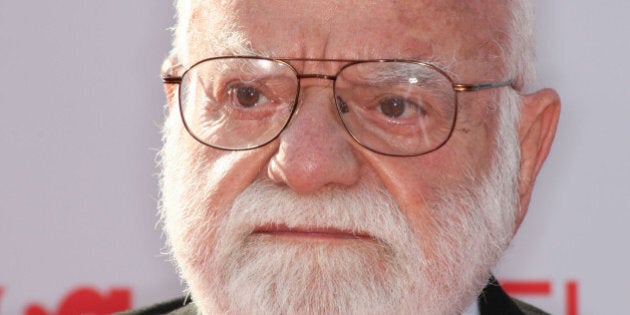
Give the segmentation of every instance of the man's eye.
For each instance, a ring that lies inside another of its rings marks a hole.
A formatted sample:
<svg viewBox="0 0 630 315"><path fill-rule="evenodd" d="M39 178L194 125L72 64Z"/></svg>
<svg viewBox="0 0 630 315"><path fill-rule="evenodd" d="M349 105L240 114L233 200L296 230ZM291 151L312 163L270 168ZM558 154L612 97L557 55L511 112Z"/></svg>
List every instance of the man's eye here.
<svg viewBox="0 0 630 315"><path fill-rule="evenodd" d="M410 103L407 99L400 97L388 97L383 99L379 103L379 110L386 116L390 118L398 118L411 111L419 111L420 109L416 104Z"/></svg>
<svg viewBox="0 0 630 315"><path fill-rule="evenodd" d="M249 108L256 106L262 98L264 98L259 90L251 86L243 85L232 87L229 91L233 104L240 107Z"/></svg>
<svg viewBox="0 0 630 315"><path fill-rule="evenodd" d="M385 115L392 118L396 118L400 116L404 113L406 105L405 101L400 98L387 98L380 101L379 106L380 111Z"/></svg>

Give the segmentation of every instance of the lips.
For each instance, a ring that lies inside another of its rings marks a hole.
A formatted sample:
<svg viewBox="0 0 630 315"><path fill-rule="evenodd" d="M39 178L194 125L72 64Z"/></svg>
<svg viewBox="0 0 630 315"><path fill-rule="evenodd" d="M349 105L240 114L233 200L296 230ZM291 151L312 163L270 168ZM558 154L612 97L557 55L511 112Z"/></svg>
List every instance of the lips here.
<svg viewBox="0 0 630 315"><path fill-rule="evenodd" d="M302 239L306 240L308 239L333 240L337 239L342 240L371 240L374 238L367 233L331 227L325 227L303 226L289 227L284 224L267 224L255 228L251 235L266 235L276 237Z"/></svg>

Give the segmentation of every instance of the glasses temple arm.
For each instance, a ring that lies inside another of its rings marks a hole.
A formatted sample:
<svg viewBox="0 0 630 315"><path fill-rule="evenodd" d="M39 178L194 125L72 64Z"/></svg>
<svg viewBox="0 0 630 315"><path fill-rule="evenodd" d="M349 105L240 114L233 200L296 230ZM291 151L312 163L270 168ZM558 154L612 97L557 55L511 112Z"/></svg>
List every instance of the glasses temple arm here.
<svg viewBox="0 0 630 315"><path fill-rule="evenodd" d="M182 76L177 74L180 74L183 69L183 65L181 64L172 64L171 66L164 68L162 75L161 73L161 78L164 84L180 84L182 81Z"/></svg>
<svg viewBox="0 0 630 315"><path fill-rule="evenodd" d="M166 84L180 84L182 81L182 77L173 77L165 75L162 75L161 78L163 83Z"/></svg>
<svg viewBox="0 0 630 315"><path fill-rule="evenodd" d="M480 84L453 84L452 86L455 91L460 92L464 92L477 91L481 90L501 87L508 86L514 87L513 82L514 81L505 81L503 82L488 83Z"/></svg>

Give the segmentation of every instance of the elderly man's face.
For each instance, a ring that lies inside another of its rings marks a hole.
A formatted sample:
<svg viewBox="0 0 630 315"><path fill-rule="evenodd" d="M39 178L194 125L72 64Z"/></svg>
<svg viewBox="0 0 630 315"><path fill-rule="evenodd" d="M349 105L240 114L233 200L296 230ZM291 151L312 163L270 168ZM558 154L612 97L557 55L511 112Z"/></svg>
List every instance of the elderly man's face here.
<svg viewBox="0 0 630 315"><path fill-rule="evenodd" d="M213 149L194 140L183 128L176 104L172 99L166 125L163 155L163 216L170 245L196 302L205 314L216 313L375 313L454 314L472 302L489 276L489 270L507 245L526 207L532 182L549 145L521 146L536 162L519 182L519 131L513 108L522 99L508 87L458 94L458 116L452 136L444 146L429 154L413 157L390 157L369 151L354 141L344 128L336 111L329 80L303 80L297 112L279 138L259 149L235 152ZM508 80L501 45L508 45L505 1L353 1L335 2L313 1L242 1L219 5L193 1L190 16L182 16L183 27L189 28L181 56L186 66L204 58L251 51L273 57L348 59L392 58L426 60L446 67L456 82L470 83ZM341 64L326 62L293 63L300 73L336 74Z"/></svg>

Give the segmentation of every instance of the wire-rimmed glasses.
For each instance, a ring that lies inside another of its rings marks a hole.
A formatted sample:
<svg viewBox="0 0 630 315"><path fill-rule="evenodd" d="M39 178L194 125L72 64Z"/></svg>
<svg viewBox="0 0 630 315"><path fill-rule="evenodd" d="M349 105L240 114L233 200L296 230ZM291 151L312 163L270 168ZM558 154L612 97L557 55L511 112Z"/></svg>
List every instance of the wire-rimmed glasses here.
<svg viewBox="0 0 630 315"><path fill-rule="evenodd" d="M301 79L324 79L333 81L333 93L337 111L345 128L354 140L369 150L390 156L412 156L424 154L436 150L446 143L452 134L457 117L457 92L474 91L511 85L512 81L480 84L457 84L442 70L432 64L413 60L384 59L376 60L308 59L294 58L277 59L253 56L221 56L202 60L194 64L179 75L175 73L182 65L171 68L163 77L164 84L178 84L179 107L183 123L190 135L200 142L214 148L226 150L250 150L266 145L279 136L295 112L299 98ZM346 62L335 75L300 73L289 62Z"/></svg>

